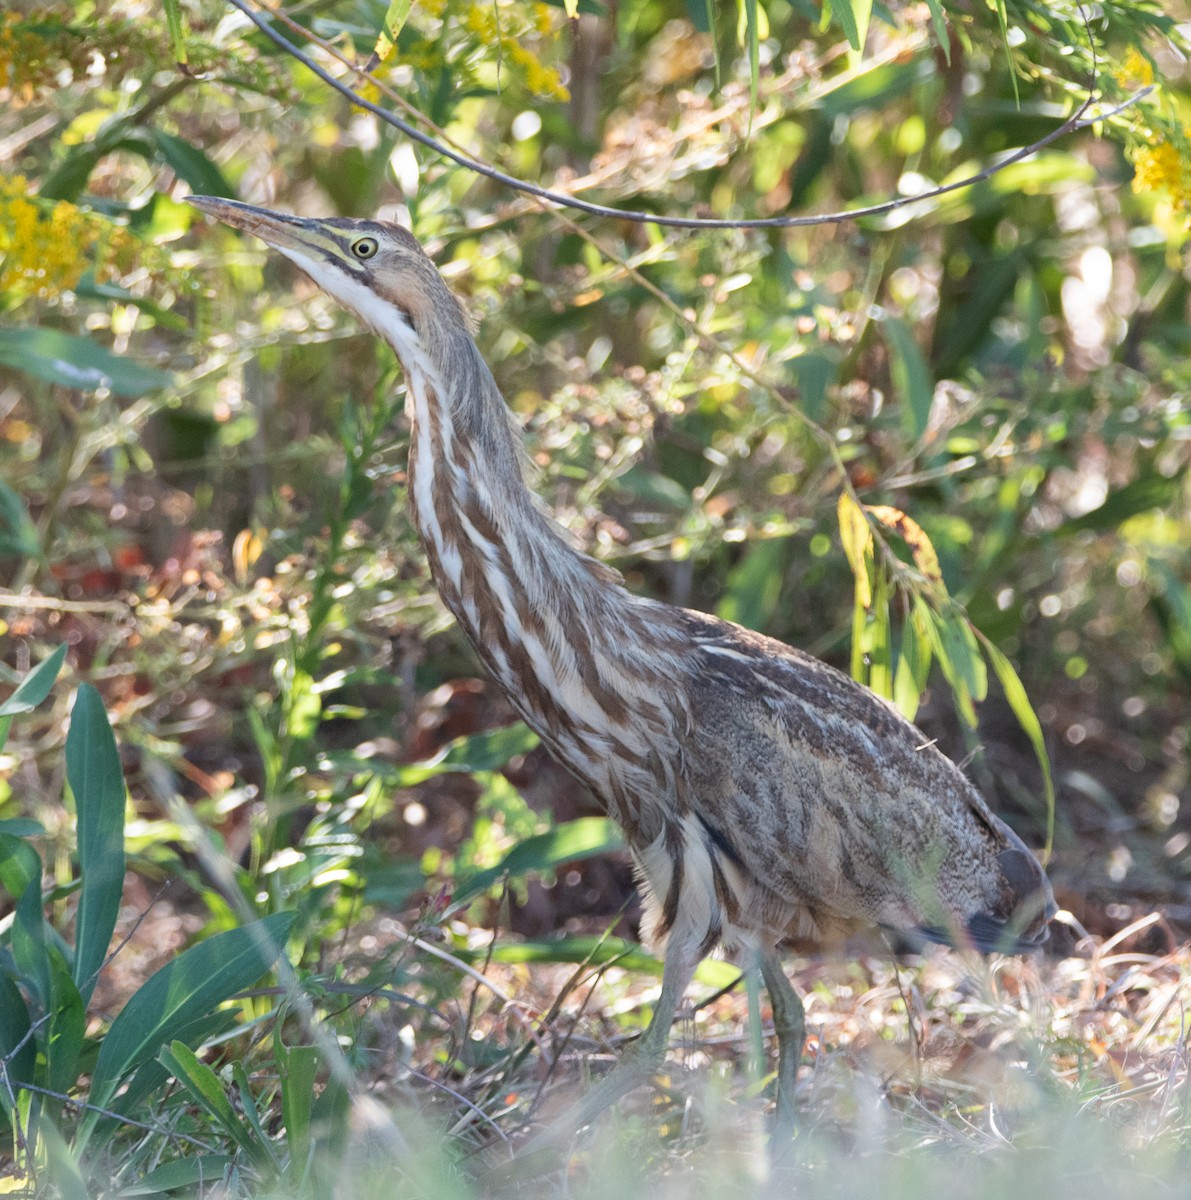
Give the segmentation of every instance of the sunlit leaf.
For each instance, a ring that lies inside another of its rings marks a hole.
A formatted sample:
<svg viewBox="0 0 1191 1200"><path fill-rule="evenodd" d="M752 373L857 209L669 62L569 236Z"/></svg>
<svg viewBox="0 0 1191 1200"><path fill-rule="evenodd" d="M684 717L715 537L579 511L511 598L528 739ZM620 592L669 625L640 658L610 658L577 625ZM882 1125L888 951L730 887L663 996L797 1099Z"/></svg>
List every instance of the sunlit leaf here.
<svg viewBox="0 0 1191 1200"><path fill-rule="evenodd" d="M855 579L857 602L866 609L871 603L871 588L866 557L872 550L872 531L861 509L847 492L842 492L837 503L837 516L843 548Z"/></svg>
<svg viewBox="0 0 1191 1200"><path fill-rule="evenodd" d="M0 330L0 364L57 385L82 391L92 391L105 388L118 395L133 398L168 387L173 378L166 372L142 365L126 357L114 354L88 338L47 328L21 327Z"/></svg>
<svg viewBox="0 0 1191 1200"><path fill-rule="evenodd" d="M502 878L552 870L559 866L618 849L623 846L623 838L618 828L610 819L602 817L586 817L563 823L548 831L525 839L512 848L497 865L464 878L452 896L452 910L461 907L499 882Z"/></svg>

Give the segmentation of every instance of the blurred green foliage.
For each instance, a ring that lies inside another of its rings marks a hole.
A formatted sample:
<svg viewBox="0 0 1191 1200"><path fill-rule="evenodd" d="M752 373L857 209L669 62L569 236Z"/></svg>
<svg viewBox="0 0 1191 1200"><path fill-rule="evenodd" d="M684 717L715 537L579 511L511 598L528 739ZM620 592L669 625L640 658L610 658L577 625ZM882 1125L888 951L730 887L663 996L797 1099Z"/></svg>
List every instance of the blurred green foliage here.
<svg viewBox="0 0 1191 1200"><path fill-rule="evenodd" d="M581 1L573 24L560 4L317 0L270 19L373 101L408 104L473 154L527 179L629 209L735 218L841 210L905 196L904 207L856 222L773 231L668 232L631 222L572 220L449 164L331 92L221 1L23 3L0 14L0 678L14 687L57 646L69 646L64 679L94 684L117 730L130 790L124 844L136 878L171 881L206 938L294 911L290 953L359 1072L393 1054L386 1022L411 1029L432 1064L488 1113L501 1112L508 1077L473 1058L471 1006L455 1012L463 967L518 952L475 936L527 900L525 874L545 876L616 843L614 831L579 807L555 820L533 785L547 770L497 699L462 684L477 667L435 596L404 506L405 431L400 380L388 353L263 247L201 222L183 200L197 190L294 211L396 218L412 227L478 320L480 344L526 433L540 492L561 522L640 591L738 620L846 665L901 703L958 756L983 744L970 769L1036 845L1046 824L1036 746L1052 751L1060 800L1054 872L1065 905L1100 930L1161 900L1176 923L1191 868L1186 822L1191 641L1191 426L1186 239L1191 208L1186 12L1156 3L988 3ZM181 1090L233 1143L226 1157L159 1186L189 1187L203 1169L317 1191L297 1161L315 1136L301 1100L193 1058L196 1037L158 1046ZM85 833L61 801L70 687L38 710L0 708L0 805L0 834L17 839L33 817L49 874L66 889ZM911 199L1052 132L1092 89L1111 107L1154 82L1158 89L1122 112L980 182L933 200ZM622 897L534 955L602 968L630 951L606 933ZM878 521L841 545L837 501L845 481L861 504L913 519L920 541ZM17 903L40 868L15 847L3 883ZM286 1112L284 1153L253 1129L274 1102ZM66 1048L37 1071L92 1071L96 1063ZM309 1048L278 1041L263 1061L269 1073ZM359 950L353 938L400 917L401 932ZM527 1040L505 1029L497 1058L519 1065ZM83 983L57 968L19 995ZM29 899L8 938L40 936ZM382 58L367 84L341 64ZM79 1030L82 992L59 1010ZM147 1148L124 1178L153 1170ZM544 799L574 803L557 781Z"/></svg>

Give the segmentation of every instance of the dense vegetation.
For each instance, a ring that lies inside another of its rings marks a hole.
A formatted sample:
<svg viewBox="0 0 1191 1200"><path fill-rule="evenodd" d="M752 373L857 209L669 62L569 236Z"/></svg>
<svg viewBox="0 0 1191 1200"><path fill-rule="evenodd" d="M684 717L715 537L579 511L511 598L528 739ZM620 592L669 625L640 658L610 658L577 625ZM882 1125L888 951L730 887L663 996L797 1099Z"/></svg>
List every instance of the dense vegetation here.
<svg viewBox="0 0 1191 1200"><path fill-rule="evenodd" d="M660 967L639 945L631 877L610 827L496 695L436 598L405 507L401 379L389 354L288 266L184 204L194 191L305 213L388 216L411 226L477 319L481 346L520 422L550 511L636 590L714 612L814 651L890 696L956 757L1048 863L1067 918L1038 962L794 957L810 1020L800 1135L781 1173L765 1184L766 1014L735 966L705 962L673 1058L693 1068L539 1169L543 1194L928 1194L963 1179L971 1194L1138 1195L1179 1188L1191 1153L1191 1095L1182 1018L1191 876L1191 508L1187 233L1191 219L1190 86L1183 4L831 0L581 0L573 20L560 5L499 0L312 0L262 18L358 94L506 173L624 210L738 220L905 203L857 220L778 229L679 229L561 210L456 165L335 92L223 0L28 0L0 14L0 828L0 1094L9 1193L47 1195L479 1195L525 1194L526 1179L472 1181L510 1156L527 1117L643 1024ZM1048 137L1094 92L1091 116L1137 101L992 173L1007 153Z"/></svg>

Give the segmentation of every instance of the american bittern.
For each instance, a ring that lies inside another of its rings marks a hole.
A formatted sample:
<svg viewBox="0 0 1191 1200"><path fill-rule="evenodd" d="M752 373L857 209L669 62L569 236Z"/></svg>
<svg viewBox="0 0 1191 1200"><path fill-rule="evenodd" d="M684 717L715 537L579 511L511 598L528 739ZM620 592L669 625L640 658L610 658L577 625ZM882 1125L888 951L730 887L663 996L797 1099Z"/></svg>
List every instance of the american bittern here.
<svg viewBox="0 0 1191 1200"><path fill-rule="evenodd" d="M623 830L647 898L647 932L664 951L664 982L647 1030L579 1108L585 1119L653 1075L660 1066L676 1011L698 961L718 942L756 953L770 995L779 1045L778 1125L789 1126L804 1035L803 1006L782 970L777 947L786 934L824 938L862 924L992 950L1024 951L1043 942L1055 907L1046 875L1021 840L997 817L959 769L876 695L813 657L723 620L632 595L614 571L573 549L539 507L523 479L519 432L473 339L465 313L411 234L393 224L348 219L302 220L222 199L195 197L199 209L279 250L391 345L404 367L411 435L407 484L414 518L438 591L492 675L558 760L597 795Z"/></svg>

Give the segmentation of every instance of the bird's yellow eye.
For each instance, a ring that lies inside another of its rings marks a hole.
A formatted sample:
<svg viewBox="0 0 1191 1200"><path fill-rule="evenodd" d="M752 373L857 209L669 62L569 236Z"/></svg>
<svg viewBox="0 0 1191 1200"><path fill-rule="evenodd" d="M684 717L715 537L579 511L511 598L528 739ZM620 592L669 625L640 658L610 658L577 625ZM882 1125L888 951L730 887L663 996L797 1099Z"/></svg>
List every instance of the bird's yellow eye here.
<svg viewBox="0 0 1191 1200"><path fill-rule="evenodd" d="M371 237L363 237L354 242L351 247L353 254L360 259L371 259L377 252L379 247L376 239Z"/></svg>

